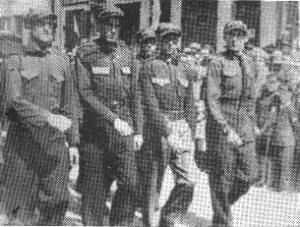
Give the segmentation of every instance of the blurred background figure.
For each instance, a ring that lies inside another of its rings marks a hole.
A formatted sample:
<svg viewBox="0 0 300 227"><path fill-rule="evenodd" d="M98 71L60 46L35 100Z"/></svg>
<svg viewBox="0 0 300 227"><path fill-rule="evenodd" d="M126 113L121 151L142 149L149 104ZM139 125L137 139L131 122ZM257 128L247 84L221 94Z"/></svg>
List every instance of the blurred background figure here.
<svg viewBox="0 0 300 227"><path fill-rule="evenodd" d="M291 90L288 86L282 83L278 88L277 94L274 98L270 106L271 112L275 115L271 127L272 133L271 131L270 152L269 156L270 158L270 169L268 183L267 182L268 187L275 191L279 192L284 191L293 191L293 166L295 147L295 129L298 125L298 119L292 102L292 98L293 94Z"/></svg>
<svg viewBox="0 0 300 227"><path fill-rule="evenodd" d="M260 187L265 185L267 182L269 163L270 142L271 136L271 128L270 126L274 119L272 119L273 116L270 110L270 107L275 95L277 94L277 91L280 84L279 80L277 78L276 74L269 74L267 77L267 81L262 88L261 94L258 98L256 103L256 121L257 129L259 130L259 134L256 139L256 150L258 165L258 173L256 185Z"/></svg>

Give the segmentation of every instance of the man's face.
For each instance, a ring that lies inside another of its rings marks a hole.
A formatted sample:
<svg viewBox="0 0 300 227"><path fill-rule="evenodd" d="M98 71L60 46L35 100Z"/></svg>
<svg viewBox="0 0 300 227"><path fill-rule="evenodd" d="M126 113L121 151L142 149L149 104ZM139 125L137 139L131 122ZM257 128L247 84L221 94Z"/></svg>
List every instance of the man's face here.
<svg viewBox="0 0 300 227"><path fill-rule="evenodd" d="M100 23L101 36L107 41L111 42L115 42L118 40L119 36L119 30L120 26L119 23L119 19L117 18L107 18L105 21L101 22Z"/></svg>
<svg viewBox="0 0 300 227"><path fill-rule="evenodd" d="M266 87L269 92L275 92L278 88L280 84L278 80L275 76L271 76L273 77L268 78L268 80L266 84Z"/></svg>
<svg viewBox="0 0 300 227"><path fill-rule="evenodd" d="M226 43L227 49L231 50L235 52L239 52L243 50L245 46L245 44L248 40L246 34L242 31L238 30L234 30L224 35L224 39Z"/></svg>
<svg viewBox="0 0 300 227"><path fill-rule="evenodd" d="M50 23L42 23L42 22L33 26L32 31L32 37L38 41L39 42L44 44L49 45L52 43L54 37L53 36L53 25Z"/></svg>
<svg viewBox="0 0 300 227"><path fill-rule="evenodd" d="M179 37L177 35L173 34L169 34L162 38L161 43L161 50L162 54L165 54L171 57L176 57L178 55L180 47L179 46Z"/></svg>
<svg viewBox="0 0 300 227"><path fill-rule="evenodd" d="M141 46L141 51L143 52L144 56L149 57L154 55L156 51L157 47L156 44L155 39L148 39L144 41Z"/></svg>

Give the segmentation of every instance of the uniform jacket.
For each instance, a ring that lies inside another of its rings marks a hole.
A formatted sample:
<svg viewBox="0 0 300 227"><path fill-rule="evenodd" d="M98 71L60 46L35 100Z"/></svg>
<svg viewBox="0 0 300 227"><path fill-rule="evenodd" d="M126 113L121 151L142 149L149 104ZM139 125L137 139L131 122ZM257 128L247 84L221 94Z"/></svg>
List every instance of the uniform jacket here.
<svg viewBox="0 0 300 227"><path fill-rule="evenodd" d="M113 53L106 53L101 49L104 47L93 42L84 45L78 49L76 66L77 76L77 83L81 100L83 101L84 111L83 128L87 127L92 129L97 127L97 123L105 121L113 124L115 119L120 118L126 121L135 128L135 134L142 134L143 125L141 103L141 96L138 82L137 61L134 60L130 52L124 45L120 45Z"/></svg>
<svg viewBox="0 0 300 227"><path fill-rule="evenodd" d="M41 51L36 43L32 42L25 48L23 56L14 55L9 58L6 63L1 77L5 80L5 86L3 87L2 94L5 100L2 100L5 105L6 113L13 124L10 130L18 131L18 127L28 130L32 133L33 138L37 138L39 143L48 138L42 136L40 129L48 125L47 119L50 113L61 114L72 120L72 128L66 132L67 140L70 145L75 145L79 142L78 125L76 118L76 101L74 98L74 80L70 72L70 65L65 57L50 50L45 51ZM57 133L62 137L65 135Z"/></svg>
<svg viewBox="0 0 300 227"><path fill-rule="evenodd" d="M271 107L273 111L275 116L271 126L272 133L271 134L271 145L274 146L281 146L285 147L290 146L295 146L295 133L296 129L299 125L296 111L293 104L285 105L278 105L277 103L273 103Z"/></svg>
<svg viewBox="0 0 300 227"><path fill-rule="evenodd" d="M221 151L225 149L228 144L226 135L224 133L224 129L231 128L235 130L244 142L254 142L255 108L255 68L253 63L249 57L245 55L237 57L229 51L226 51L211 61L208 67L206 103L208 113L206 130L207 140L207 146L208 150Z"/></svg>
<svg viewBox="0 0 300 227"><path fill-rule="evenodd" d="M165 116L164 115L164 111L184 111L186 119L192 129L195 127L195 107L193 95L193 87L191 81L194 73L185 63L180 63L177 65L168 63L164 60L160 59L155 59L155 60L147 62L144 66L140 76L145 103L145 112L147 121L151 122L151 129L157 137L166 136L170 134Z"/></svg>

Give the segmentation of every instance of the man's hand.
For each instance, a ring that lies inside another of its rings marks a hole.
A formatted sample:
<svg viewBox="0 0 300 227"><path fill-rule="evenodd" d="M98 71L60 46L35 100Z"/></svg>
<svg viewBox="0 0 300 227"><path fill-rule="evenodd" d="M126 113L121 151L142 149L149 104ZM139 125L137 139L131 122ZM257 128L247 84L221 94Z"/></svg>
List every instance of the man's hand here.
<svg viewBox="0 0 300 227"><path fill-rule="evenodd" d="M255 127L255 136L259 136L263 133L262 132L256 125Z"/></svg>
<svg viewBox="0 0 300 227"><path fill-rule="evenodd" d="M70 128L72 124L72 121L66 117L62 115L54 114L50 114L47 119L49 124L53 127L58 129L59 131L64 132Z"/></svg>
<svg viewBox="0 0 300 227"><path fill-rule="evenodd" d="M122 136L128 136L132 134L133 134L133 130L131 126L125 121L122 120L118 118L114 121L114 127L121 135Z"/></svg>
<svg viewBox="0 0 300 227"><path fill-rule="evenodd" d="M235 146L241 146L243 143L242 139L240 137L233 129L229 129L228 132L227 138L228 142L234 145Z"/></svg>
<svg viewBox="0 0 300 227"><path fill-rule="evenodd" d="M69 173L69 180L75 184L78 178L79 174L79 155L78 148L76 147L72 147L70 148L69 149L69 153L71 165L71 169Z"/></svg>
<svg viewBox="0 0 300 227"><path fill-rule="evenodd" d="M143 144L144 140L143 141L143 136L141 135L134 135L133 140L134 145L134 149L135 151L140 150Z"/></svg>
<svg viewBox="0 0 300 227"><path fill-rule="evenodd" d="M72 166L79 165L79 152L77 147L71 147L70 149L69 147L69 152L71 164Z"/></svg>

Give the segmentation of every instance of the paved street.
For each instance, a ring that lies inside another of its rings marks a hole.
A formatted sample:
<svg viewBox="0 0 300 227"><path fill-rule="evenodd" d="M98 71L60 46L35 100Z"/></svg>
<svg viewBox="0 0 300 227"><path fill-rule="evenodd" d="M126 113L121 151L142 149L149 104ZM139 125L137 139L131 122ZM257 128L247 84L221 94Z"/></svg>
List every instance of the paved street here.
<svg viewBox="0 0 300 227"><path fill-rule="evenodd" d="M234 227L300 227L300 194L286 193L287 192L280 193L272 192L264 188L257 188L253 187L248 194L241 199L233 208L234 222ZM210 202L210 198L207 175L201 172L194 166L194 176L197 181L197 184L193 202L191 206L188 218L188 222L193 226L202 227L207 227L212 216L212 212ZM173 185L172 176L168 170L165 177L163 188L163 192L160 201L160 205L163 205L170 191L171 187L170 185ZM68 212L67 216L68 224L77 225L81 225L80 221L80 217L72 212Z"/></svg>
<svg viewBox="0 0 300 227"><path fill-rule="evenodd" d="M300 194L294 194L285 192L281 193L272 192L264 188L257 188L253 187L248 194L239 201L233 208L234 224L235 227L300 227ZM202 219L211 220L212 214L209 189L207 175L200 172L195 166L194 175L197 180L197 184L193 202L189 211ZM172 188L167 184L172 184L172 179L171 175L167 174L164 184L164 192L162 196L161 203L163 203L168 193L168 188Z"/></svg>

